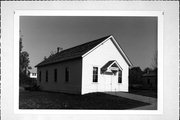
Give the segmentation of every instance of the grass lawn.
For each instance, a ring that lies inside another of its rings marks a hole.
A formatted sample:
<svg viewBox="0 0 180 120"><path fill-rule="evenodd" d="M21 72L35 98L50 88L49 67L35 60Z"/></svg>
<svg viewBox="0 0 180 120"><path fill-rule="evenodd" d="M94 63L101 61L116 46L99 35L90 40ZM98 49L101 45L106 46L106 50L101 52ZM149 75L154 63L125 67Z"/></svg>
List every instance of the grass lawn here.
<svg viewBox="0 0 180 120"><path fill-rule="evenodd" d="M157 98L157 92L156 91L148 90L131 90L128 92L135 94L149 97Z"/></svg>
<svg viewBox="0 0 180 120"><path fill-rule="evenodd" d="M129 99L115 96L106 94L104 93L92 93L84 95L79 95L60 93L51 92L33 91L22 91L20 92L19 101L19 108L22 109L129 109L146 105L150 105L147 103L145 103Z"/></svg>

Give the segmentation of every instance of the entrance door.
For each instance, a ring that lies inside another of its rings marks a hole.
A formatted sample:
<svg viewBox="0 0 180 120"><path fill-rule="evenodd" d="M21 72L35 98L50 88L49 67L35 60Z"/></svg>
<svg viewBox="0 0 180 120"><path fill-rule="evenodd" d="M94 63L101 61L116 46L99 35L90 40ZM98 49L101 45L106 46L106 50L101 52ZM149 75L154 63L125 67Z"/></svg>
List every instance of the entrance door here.
<svg viewBox="0 0 180 120"><path fill-rule="evenodd" d="M111 91L117 91L117 86L118 88L117 84L118 86L117 79L117 74L113 74L111 77Z"/></svg>
<svg viewBox="0 0 180 120"><path fill-rule="evenodd" d="M117 83L118 85L117 80L117 75L111 74L107 75L103 75L103 83L102 83L104 87L103 86L104 90L105 91L109 91L109 92L113 91L117 91Z"/></svg>
<svg viewBox="0 0 180 120"><path fill-rule="evenodd" d="M108 91L106 92L111 91L111 75L103 75L103 80L104 84L103 82L104 86L104 91Z"/></svg>

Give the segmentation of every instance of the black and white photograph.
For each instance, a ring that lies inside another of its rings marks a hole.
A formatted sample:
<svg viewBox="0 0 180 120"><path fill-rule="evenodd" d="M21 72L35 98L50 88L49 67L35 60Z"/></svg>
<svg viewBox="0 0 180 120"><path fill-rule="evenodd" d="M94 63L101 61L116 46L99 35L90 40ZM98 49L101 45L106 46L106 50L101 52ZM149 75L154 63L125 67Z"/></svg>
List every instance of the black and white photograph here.
<svg viewBox="0 0 180 120"><path fill-rule="evenodd" d="M1 68L1 116L2 120L94 120L96 119L103 120L178 120L179 118L179 18L179 1L173 1L88 1L36 1L1 1Z"/></svg>
<svg viewBox="0 0 180 120"><path fill-rule="evenodd" d="M133 16L20 16L19 25L20 23L19 42L19 109L70 109L87 110L157 110L158 84L157 43L157 28L158 17L137 16L131 17Z"/></svg>

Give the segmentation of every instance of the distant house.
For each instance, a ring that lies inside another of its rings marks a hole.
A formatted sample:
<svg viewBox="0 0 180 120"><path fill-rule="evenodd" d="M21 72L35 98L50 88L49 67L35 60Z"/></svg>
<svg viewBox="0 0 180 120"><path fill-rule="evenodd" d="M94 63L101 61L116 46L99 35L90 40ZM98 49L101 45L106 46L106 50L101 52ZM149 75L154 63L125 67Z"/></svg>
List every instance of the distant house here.
<svg viewBox="0 0 180 120"><path fill-rule="evenodd" d="M51 91L70 93L80 94L84 94L94 92L117 91L128 91L128 82L129 68L132 64L125 54L122 49L114 38L113 36L107 36L87 43L58 52L54 55L48 58L37 65L36 64L37 69L38 79L38 84L42 90Z"/></svg>
<svg viewBox="0 0 180 120"><path fill-rule="evenodd" d="M30 72L29 77L32 78L37 78L37 73L34 73Z"/></svg>
<svg viewBox="0 0 180 120"><path fill-rule="evenodd" d="M147 70L147 72L142 75L142 83L144 88L149 89L157 89L157 75L156 71L153 71Z"/></svg>

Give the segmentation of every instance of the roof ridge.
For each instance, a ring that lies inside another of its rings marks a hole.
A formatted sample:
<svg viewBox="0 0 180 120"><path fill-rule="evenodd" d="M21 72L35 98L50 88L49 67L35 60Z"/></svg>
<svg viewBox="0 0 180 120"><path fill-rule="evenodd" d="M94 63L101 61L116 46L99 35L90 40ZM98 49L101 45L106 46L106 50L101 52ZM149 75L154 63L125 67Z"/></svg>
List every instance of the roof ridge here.
<svg viewBox="0 0 180 120"><path fill-rule="evenodd" d="M96 41L98 41L104 39L103 42L105 39L106 38L107 38L111 36L112 35L107 35L109 36L102 37L98 39L97 39L87 42L81 44L68 48L56 53L53 55L47 58L46 60L55 56L63 52L67 51L71 49L73 49L77 47L82 46L86 44L92 43Z"/></svg>
<svg viewBox="0 0 180 120"><path fill-rule="evenodd" d="M112 35L107 35L109 36L102 37L98 39L97 39L87 42L74 46L67 49L60 51L62 52L67 50L72 49L76 47L80 47L79 46L87 44L92 43L96 41L98 41L102 39L104 39L103 42L105 39L106 38L107 38L111 36Z"/></svg>

